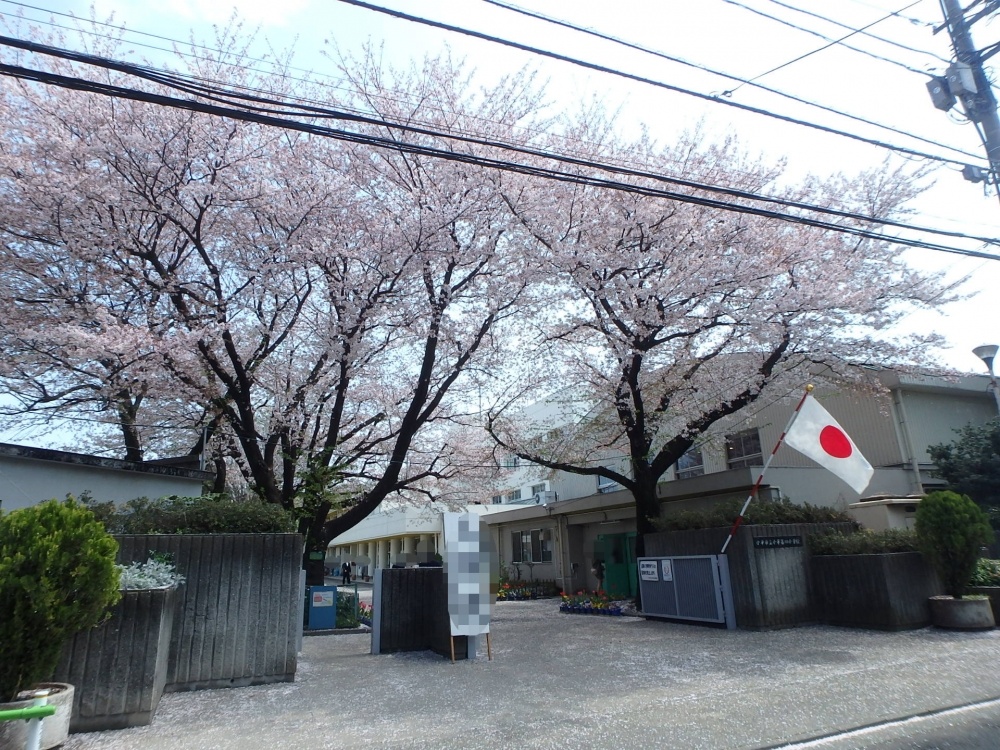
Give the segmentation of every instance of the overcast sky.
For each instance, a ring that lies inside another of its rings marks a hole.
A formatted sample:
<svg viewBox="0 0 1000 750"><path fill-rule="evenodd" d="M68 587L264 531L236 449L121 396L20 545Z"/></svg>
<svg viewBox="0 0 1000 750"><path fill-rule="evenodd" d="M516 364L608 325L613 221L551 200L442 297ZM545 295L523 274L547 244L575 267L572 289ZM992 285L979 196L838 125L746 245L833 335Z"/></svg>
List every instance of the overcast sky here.
<svg viewBox="0 0 1000 750"><path fill-rule="evenodd" d="M808 106L680 64L633 51L520 15L480 0L387 0L374 3L507 38L689 89L942 156L984 164L984 150L972 125L933 108L926 90L927 73L941 74L952 56L947 32L933 33L942 20L939 3L932 1L843 0L833 3L810 0L619 0L615 2L518 0L517 5L647 47L688 62L748 79L782 92L904 131L893 133ZM266 54L266 41L279 48L294 46L297 65L321 74L335 74L334 65L319 53L334 46L350 54L367 41L381 46L386 59L400 63L449 46L455 54L466 57L486 79L526 65L539 68L557 105L598 97L620 112L621 126L627 130L645 122L654 137L663 141L701 121L712 137L736 133L746 146L770 159L787 158L789 174L849 172L881 164L889 153L883 149L596 72L328 0L159 0L96 0L96 18L126 25L130 30L184 40L191 36L210 45L213 24L226 24L234 6L249 25L258 29L260 54ZM983 367L970 350L980 343L1000 343L996 292L1000 287L1000 261L978 260L924 250L909 250L904 257L918 267L953 278L972 276L965 288L971 297L947 310L911 317L909 326L942 332L952 346L941 354L943 364L978 373ZM914 223L1000 238L1000 202L977 185L964 181L955 166L941 166L931 177L932 186L915 205ZM33 0L34 9L0 0L0 13L24 12L28 17L70 25L73 21L50 12L89 15L90 2L73 0ZM872 54L855 51L769 18L764 13L836 40L864 26L888 42L855 33L844 42ZM997 41L1000 23L984 19L972 31L979 48ZM168 47L167 41L137 34L128 37L137 54L155 58L162 54L144 45ZM946 243L983 250L981 243L942 240ZM792 9L797 8L838 21L849 29Z"/></svg>

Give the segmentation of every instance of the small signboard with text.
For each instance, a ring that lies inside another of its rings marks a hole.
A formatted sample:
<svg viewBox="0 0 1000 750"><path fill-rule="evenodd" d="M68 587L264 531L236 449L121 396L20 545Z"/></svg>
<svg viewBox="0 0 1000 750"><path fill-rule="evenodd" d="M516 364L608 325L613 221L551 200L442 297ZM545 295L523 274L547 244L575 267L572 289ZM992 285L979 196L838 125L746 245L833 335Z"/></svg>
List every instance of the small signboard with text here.
<svg viewBox="0 0 1000 750"><path fill-rule="evenodd" d="M755 549L778 548L794 548L803 546L803 538L800 534L796 536L758 537L753 539L753 545Z"/></svg>
<svg viewBox="0 0 1000 750"><path fill-rule="evenodd" d="M640 579L646 581L659 581L658 568L656 560L644 560L639 562Z"/></svg>

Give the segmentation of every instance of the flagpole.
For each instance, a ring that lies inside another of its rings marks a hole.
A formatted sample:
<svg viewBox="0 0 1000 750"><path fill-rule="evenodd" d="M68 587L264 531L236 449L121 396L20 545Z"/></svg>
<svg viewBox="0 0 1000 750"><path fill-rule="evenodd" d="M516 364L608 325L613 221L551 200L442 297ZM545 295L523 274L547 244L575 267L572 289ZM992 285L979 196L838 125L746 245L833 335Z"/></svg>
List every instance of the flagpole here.
<svg viewBox="0 0 1000 750"><path fill-rule="evenodd" d="M738 529L742 523L746 512L752 500L757 494L762 483L763 478L774 456L782 444L786 435L791 428L805 400L814 389L813 384L809 384L805 387L805 391L774 447L767 459L743 506L732 527L726 540L719 554L724 554Z"/></svg>

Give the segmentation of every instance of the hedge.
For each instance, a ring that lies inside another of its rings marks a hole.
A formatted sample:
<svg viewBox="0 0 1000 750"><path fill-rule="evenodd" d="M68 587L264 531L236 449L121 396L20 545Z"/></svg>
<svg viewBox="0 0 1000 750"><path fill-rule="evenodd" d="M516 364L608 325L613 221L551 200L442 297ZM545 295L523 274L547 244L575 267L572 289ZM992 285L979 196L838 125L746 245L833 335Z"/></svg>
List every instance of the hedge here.
<svg viewBox="0 0 1000 750"><path fill-rule="evenodd" d="M808 504L794 504L785 500L779 501L753 500L744 517L744 525L765 524L790 524L848 522L853 521L845 512L830 508ZM656 519L653 524L659 531L680 531L722 527L731 525L737 517L743 505L742 501L734 500L716 504L712 509L697 511L685 511Z"/></svg>
<svg viewBox="0 0 1000 750"><path fill-rule="evenodd" d="M82 498L111 534L193 534L216 533L280 533L296 531L293 517L281 507L256 500L237 502L223 494L208 494L197 497L170 496L153 500L144 497L131 500L119 507L111 502L98 502L86 497Z"/></svg>
<svg viewBox="0 0 1000 750"><path fill-rule="evenodd" d="M915 531L908 529L890 529L881 531L864 530L853 534L829 533L812 535L809 539L809 549L813 555L851 555L914 552L919 550Z"/></svg>

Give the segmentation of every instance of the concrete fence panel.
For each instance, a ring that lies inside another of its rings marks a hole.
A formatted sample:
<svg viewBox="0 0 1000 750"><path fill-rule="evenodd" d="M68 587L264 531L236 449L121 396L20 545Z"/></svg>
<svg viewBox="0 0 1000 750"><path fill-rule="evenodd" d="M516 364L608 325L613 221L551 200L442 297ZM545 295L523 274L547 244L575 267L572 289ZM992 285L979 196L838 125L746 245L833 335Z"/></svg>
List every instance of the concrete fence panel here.
<svg viewBox="0 0 1000 750"><path fill-rule="evenodd" d="M73 684L75 689L70 732L93 731L147 725L151 722L165 687L171 634L178 596L177 588L122 592L123 596L106 621L97 627L78 633L64 648L55 676L56 680Z"/></svg>
<svg viewBox="0 0 1000 750"><path fill-rule="evenodd" d="M120 562L146 561L151 551L170 553L179 572L187 578L180 591L170 648L166 692L241 686L292 681L297 667L296 642L302 628L302 603L299 597L299 575L304 545L299 534L201 534L197 535L118 535Z"/></svg>
<svg viewBox="0 0 1000 750"><path fill-rule="evenodd" d="M919 552L902 553L814 556L811 564L820 619L827 624L893 630L924 627L930 622L928 598L943 592L940 582L929 565Z"/></svg>

